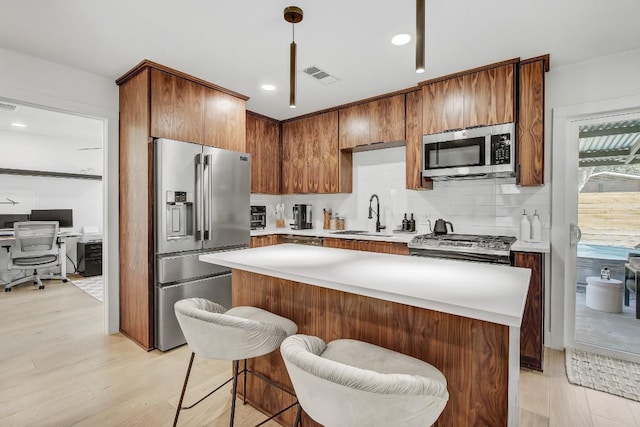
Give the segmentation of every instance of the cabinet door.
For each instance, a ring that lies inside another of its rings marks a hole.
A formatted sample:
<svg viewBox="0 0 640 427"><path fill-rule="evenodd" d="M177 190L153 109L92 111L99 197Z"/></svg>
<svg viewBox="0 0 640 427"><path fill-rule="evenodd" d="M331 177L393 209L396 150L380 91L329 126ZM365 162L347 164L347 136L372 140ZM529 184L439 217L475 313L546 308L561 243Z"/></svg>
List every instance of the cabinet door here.
<svg viewBox="0 0 640 427"><path fill-rule="evenodd" d="M366 104L360 104L339 110L339 149L351 149L359 145L366 145L369 141L370 124L369 119L369 110Z"/></svg>
<svg viewBox="0 0 640 427"><path fill-rule="evenodd" d="M280 190L280 138L279 123L269 119L251 114L247 114L246 121L246 134L247 150L251 157L251 193L279 194Z"/></svg>
<svg viewBox="0 0 640 427"><path fill-rule="evenodd" d="M406 189L433 189L433 181L422 178L422 142L423 132L422 121L423 119L422 90L406 93L406 128L405 132L406 138Z"/></svg>
<svg viewBox="0 0 640 427"><path fill-rule="evenodd" d="M204 87L198 84L163 71L152 69L151 74L151 135L155 137L200 143L203 141L203 113Z"/></svg>
<svg viewBox="0 0 640 427"><path fill-rule="evenodd" d="M302 120L303 122L303 138L301 142L305 145L306 158L303 161L303 165L306 166L306 174L307 180L305 192L314 193L320 193L320 188L319 184L323 177L321 175L326 168L322 164L321 153L323 144L322 123L319 119L320 116L313 116ZM299 159L295 159L297 164Z"/></svg>
<svg viewBox="0 0 640 427"><path fill-rule="evenodd" d="M325 193L337 193L339 189L340 172L339 163L338 124L338 112L334 111L319 115L314 117L314 127L316 130L312 135L317 136L318 140L317 157L319 165L317 185L316 190L309 189L310 192ZM311 170L307 172L311 175Z"/></svg>
<svg viewBox="0 0 640 427"><path fill-rule="evenodd" d="M211 146L234 151L242 152L246 152L246 103L244 100L210 88L205 88L204 123L204 144Z"/></svg>
<svg viewBox="0 0 640 427"><path fill-rule="evenodd" d="M304 136L304 124L303 120L294 120L282 124L282 148L283 152L282 161L282 190L283 194L289 194L306 192L307 183L305 159L306 154Z"/></svg>
<svg viewBox="0 0 640 427"><path fill-rule="evenodd" d="M368 103L370 116L370 124L369 139L368 143L401 141L405 139L405 95L403 94L374 101Z"/></svg>
<svg viewBox="0 0 640 427"><path fill-rule="evenodd" d="M265 246L274 245L278 243L277 238L279 237L276 235L267 235L263 236L255 236L251 237L250 242L250 248L261 247Z"/></svg>
<svg viewBox="0 0 640 427"><path fill-rule="evenodd" d="M524 186L544 185L544 78L545 68L544 59L533 62L520 65L519 90L519 112L516 145L517 143L517 163L518 167L517 184Z"/></svg>
<svg viewBox="0 0 640 427"><path fill-rule="evenodd" d="M422 87L423 109L423 130L424 134L431 134L453 129L459 129L463 127L463 77L457 77L429 84Z"/></svg>
<svg viewBox="0 0 640 427"><path fill-rule="evenodd" d="M469 127L514 122L514 88L515 84L514 73L514 65L511 64L468 74L463 76L464 100L463 127Z"/></svg>
<svg viewBox="0 0 640 427"><path fill-rule="evenodd" d="M520 342L520 352L521 366L541 371L543 370L543 333L544 311L544 274L543 255L538 253L514 252L514 266L531 269L531 276L528 293L522 320Z"/></svg>

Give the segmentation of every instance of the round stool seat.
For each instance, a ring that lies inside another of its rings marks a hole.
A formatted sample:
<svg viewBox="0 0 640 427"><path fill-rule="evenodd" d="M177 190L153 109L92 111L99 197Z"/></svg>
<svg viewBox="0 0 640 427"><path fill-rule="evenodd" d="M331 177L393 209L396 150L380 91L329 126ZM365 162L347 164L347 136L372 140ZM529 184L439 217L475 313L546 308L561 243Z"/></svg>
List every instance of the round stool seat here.
<svg viewBox="0 0 640 427"><path fill-rule="evenodd" d="M327 344L318 337L303 335L292 335L284 340L281 346L281 353L301 407L314 420L323 425L335 427L421 427L433 424L444 409L449 398L446 379L438 369L424 361L365 342L348 339L338 339Z"/></svg>
<svg viewBox="0 0 640 427"><path fill-rule="evenodd" d="M622 281L615 279L602 279L598 277L587 277L586 298L586 305L590 308L601 311L613 313L621 313L624 293L624 287Z"/></svg>

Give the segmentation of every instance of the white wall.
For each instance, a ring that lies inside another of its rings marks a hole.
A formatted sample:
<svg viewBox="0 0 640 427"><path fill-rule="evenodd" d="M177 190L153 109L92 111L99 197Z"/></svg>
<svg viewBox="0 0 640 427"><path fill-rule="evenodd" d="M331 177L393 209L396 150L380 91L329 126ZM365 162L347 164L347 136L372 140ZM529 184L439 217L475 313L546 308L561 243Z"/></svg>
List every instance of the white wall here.
<svg viewBox="0 0 640 427"><path fill-rule="evenodd" d="M113 80L6 49L0 48L0 97L6 100L78 114L100 119L105 122L105 132L104 139L107 143L104 152L103 192L108 201L103 208L104 217L108 218L104 231L105 259L104 273L107 290L105 297L105 330L111 334L119 330L118 255L118 90Z"/></svg>
<svg viewBox="0 0 640 427"><path fill-rule="evenodd" d="M322 228L322 209L329 208L346 218L346 228L375 230L375 219L368 220L369 199L374 192L380 199L381 221L389 230L399 228L405 213L414 213L417 224L418 233L428 233L427 217L433 220L442 218L453 223L455 233L465 233L519 236L519 225L524 208L531 216L536 209L545 223L549 225L550 207L549 186L535 187L517 187L514 179L493 179L466 181L435 182L433 191L405 190L405 147L353 153L353 193L341 195L298 195L276 196L252 195L251 203L268 205L268 225L274 226L273 206L278 202L284 202L287 223L291 222L293 203L310 203L314 207L314 228ZM549 237L545 228L544 237Z"/></svg>
<svg viewBox="0 0 640 427"><path fill-rule="evenodd" d="M610 101L640 94L640 50L626 52L553 69L553 56L551 60L551 69L546 78L546 110L545 115L546 125L545 130L546 134L545 157L547 174L551 173L553 159L552 154L552 143L555 148L564 147L566 142L564 129L553 129L560 124L552 123L552 114L554 110L564 110L571 106L585 106L574 110L591 110L599 108L586 105L593 103L611 104ZM565 326L564 311L565 301L564 264L565 252L568 248L569 222L565 210L566 199L576 195L566 193L564 173L553 177L552 196L553 211L551 237L551 275L547 295L550 299L550 305L547 305L547 313L550 317L547 327L549 339L546 344L556 348L564 348ZM564 157L558 157L557 161L565 163ZM563 171L563 165L559 164L558 170ZM575 268L567 264L566 268ZM552 133L556 137L552 141Z"/></svg>

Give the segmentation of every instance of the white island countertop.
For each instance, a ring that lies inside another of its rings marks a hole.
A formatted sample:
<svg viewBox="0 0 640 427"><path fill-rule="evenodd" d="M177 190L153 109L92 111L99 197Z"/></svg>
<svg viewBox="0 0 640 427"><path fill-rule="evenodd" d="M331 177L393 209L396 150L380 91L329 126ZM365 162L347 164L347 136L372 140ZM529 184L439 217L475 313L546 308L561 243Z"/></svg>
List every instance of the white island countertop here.
<svg viewBox="0 0 640 427"><path fill-rule="evenodd" d="M200 256L201 261L260 274L351 293L514 327L520 327L528 290L531 271L528 269L489 264L367 252L343 249L289 244L282 244L256 248L214 253Z"/></svg>

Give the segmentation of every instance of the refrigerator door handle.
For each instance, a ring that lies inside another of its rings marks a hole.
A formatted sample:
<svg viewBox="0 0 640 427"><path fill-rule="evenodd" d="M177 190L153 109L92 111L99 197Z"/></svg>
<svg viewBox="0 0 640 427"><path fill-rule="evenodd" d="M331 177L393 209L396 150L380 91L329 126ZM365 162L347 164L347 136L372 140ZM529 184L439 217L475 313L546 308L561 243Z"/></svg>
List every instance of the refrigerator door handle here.
<svg viewBox="0 0 640 427"><path fill-rule="evenodd" d="M204 228L204 235L203 240L212 240L211 229L211 200L210 193L211 195L212 167L212 158L211 154L204 155L204 187L203 191L204 197Z"/></svg>
<svg viewBox="0 0 640 427"><path fill-rule="evenodd" d="M203 240L203 223L202 225L203 217L202 212L204 203L203 202L203 167L202 154L197 154L195 158L196 177L195 194L196 192L195 201L195 240L198 241Z"/></svg>

